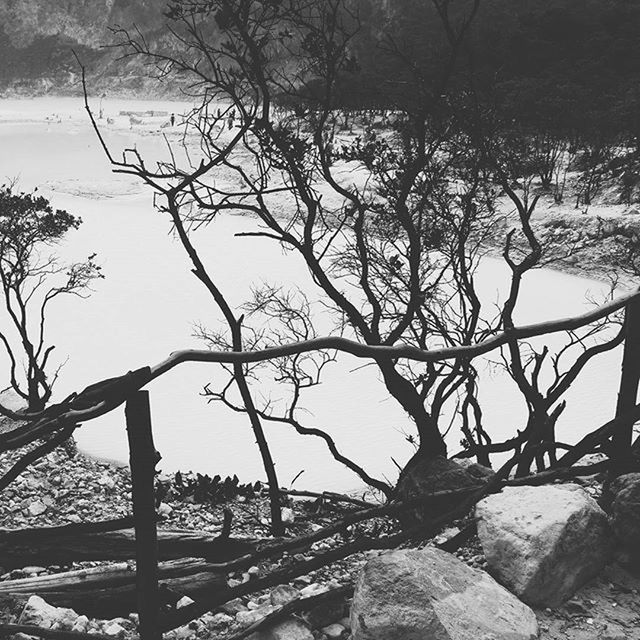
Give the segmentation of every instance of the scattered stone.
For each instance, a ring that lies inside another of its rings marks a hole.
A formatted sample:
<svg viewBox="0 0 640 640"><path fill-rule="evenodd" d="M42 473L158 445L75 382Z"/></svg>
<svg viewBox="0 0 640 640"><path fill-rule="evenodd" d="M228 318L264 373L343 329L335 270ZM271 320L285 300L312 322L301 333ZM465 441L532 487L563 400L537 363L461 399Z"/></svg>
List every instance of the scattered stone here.
<svg viewBox="0 0 640 640"><path fill-rule="evenodd" d="M190 598L191 597L185 595L185 596L181 597L176 603L176 608L181 608L189 605L194 603L194 600Z"/></svg>
<svg viewBox="0 0 640 640"><path fill-rule="evenodd" d="M611 550L611 535L606 516L595 501L580 486L573 484L532 487L507 487L500 493L487 497L476 506L478 534L491 573L526 603L542 607L556 607L572 596L576 590L600 571L609 559Z"/></svg>
<svg viewBox="0 0 640 640"><path fill-rule="evenodd" d="M470 568L452 555L435 548L420 550L396 550L368 560L357 581L351 611L352 640L400 640L428 638L432 640L475 640L489 637L493 640L532 640L538 636L538 626L534 613L526 606L484 572Z"/></svg>

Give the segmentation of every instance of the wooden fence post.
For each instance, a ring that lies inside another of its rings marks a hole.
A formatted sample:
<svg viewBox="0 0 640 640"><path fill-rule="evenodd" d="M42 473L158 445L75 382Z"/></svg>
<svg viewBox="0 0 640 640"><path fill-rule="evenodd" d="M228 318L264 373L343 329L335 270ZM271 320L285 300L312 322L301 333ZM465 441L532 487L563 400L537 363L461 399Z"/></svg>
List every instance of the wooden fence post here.
<svg viewBox="0 0 640 640"><path fill-rule="evenodd" d="M637 404L638 385L640 381L640 304L637 300L633 300L626 306L624 324L625 336L620 385L617 402L616 418L631 411ZM612 438L612 455L614 464L624 465L624 460L631 455L631 449L634 421L630 421L618 427Z"/></svg>
<svg viewBox="0 0 640 640"><path fill-rule="evenodd" d="M158 460L153 441L148 391L138 391L127 400L125 412L130 453L130 462L132 482L132 501L136 542L136 580L139 620L139 631L141 640L162 640L159 623L158 552L154 488L155 467Z"/></svg>

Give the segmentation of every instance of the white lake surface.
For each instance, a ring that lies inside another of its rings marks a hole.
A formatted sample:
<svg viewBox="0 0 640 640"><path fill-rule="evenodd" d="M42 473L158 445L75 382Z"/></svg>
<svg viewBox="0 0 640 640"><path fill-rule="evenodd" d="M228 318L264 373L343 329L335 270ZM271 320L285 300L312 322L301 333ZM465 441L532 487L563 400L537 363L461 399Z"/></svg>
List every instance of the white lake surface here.
<svg viewBox="0 0 640 640"><path fill-rule="evenodd" d="M192 335L195 322L214 328L220 317L205 290L190 272L190 265L177 241L170 235L168 221L153 209L152 194L128 177L114 176L83 111L80 99L0 100L0 184L18 177L21 190L36 187L57 206L83 218L81 229L71 234L60 250L65 259L82 258L96 251L105 276L89 299L64 298L50 309L48 329L49 342L57 345L58 362L68 357L55 390L58 399L102 379L163 360L172 350L203 347ZM162 455L162 471L191 470L223 476L236 473L244 482L265 477L247 419L199 396L205 383L227 380L216 364L184 364L149 385L156 447ZM326 370L325 384L306 393L302 404L309 412L303 421L331 432L344 454L351 455L373 475L394 480L398 474L392 458L402 465L413 451L402 435L413 430L397 403L388 397L373 367L360 368L364 361L343 356ZM299 286L313 299L318 295L300 260L265 239L232 237L236 232L254 229L255 223L247 218L229 215L195 236L212 274L234 306L248 299L251 285L262 282ZM295 488L345 490L359 486L358 478L334 461L320 440L299 436L286 426L266 425L281 484L286 487L300 471L304 471ZM558 439L570 442L614 416L621 354L619 350L598 357L583 373L567 398L568 406L558 423ZM599 295L606 289L602 283L541 269L526 276L523 300L517 310L518 323L530 323L584 312L589 308L584 294ZM525 424L524 402L508 376L485 368L482 375L480 396L484 411L484 425L495 441L511 436ZM82 450L94 455L126 463L128 457L123 409L83 425L75 434ZM164 143L159 135L138 135L128 129L128 119L116 117L120 110L144 111L150 109L180 113L187 105L153 102L104 100L105 117L115 116L114 124L106 128L108 139L115 149L136 144L144 152L161 153ZM501 260L486 259L481 266L479 279L484 300L489 304L504 294L508 273ZM458 451L459 435L449 435L450 452ZM0 355L0 382L5 380L6 363Z"/></svg>

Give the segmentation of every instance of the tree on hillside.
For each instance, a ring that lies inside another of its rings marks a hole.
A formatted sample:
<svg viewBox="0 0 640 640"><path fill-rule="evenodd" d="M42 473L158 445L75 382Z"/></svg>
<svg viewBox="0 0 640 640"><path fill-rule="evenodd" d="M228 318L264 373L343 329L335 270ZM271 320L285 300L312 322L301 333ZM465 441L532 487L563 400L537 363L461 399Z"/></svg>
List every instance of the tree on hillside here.
<svg viewBox="0 0 640 640"><path fill-rule="evenodd" d="M52 255L47 255L48 250L62 239L68 231L77 229L82 220L63 210L53 208L47 199L34 193L16 192L13 186L0 186L0 281L2 288L4 318L0 338L9 362L9 379L11 387L25 401L29 414L42 411L49 400L61 366L51 372L50 359L54 346L47 341L45 333L47 316L51 302L64 295L87 296L91 282L95 279L103 277L91 254L86 261L65 265ZM8 414L6 410L0 406L0 413Z"/></svg>

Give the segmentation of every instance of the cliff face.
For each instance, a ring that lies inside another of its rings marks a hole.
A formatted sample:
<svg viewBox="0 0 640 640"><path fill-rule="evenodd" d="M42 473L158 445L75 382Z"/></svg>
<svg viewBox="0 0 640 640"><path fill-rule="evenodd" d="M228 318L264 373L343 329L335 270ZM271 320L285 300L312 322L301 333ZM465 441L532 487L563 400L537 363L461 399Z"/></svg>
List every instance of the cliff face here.
<svg viewBox="0 0 640 640"><path fill-rule="evenodd" d="M163 23L163 11L167 0L0 0L0 93L44 93L50 91L66 92L78 90L78 67L72 52L73 48L98 79L108 75L112 84L115 71L113 67L114 52L101 48L113 40L108 27L120 25L129 27L135 23L146 33L158 32ZM128 69L135 77L137 69Z"/></svg>

